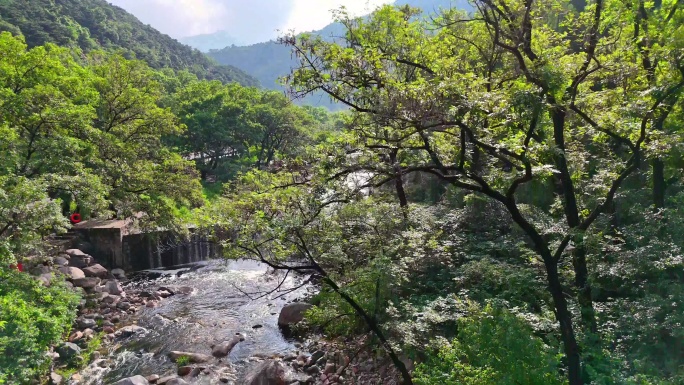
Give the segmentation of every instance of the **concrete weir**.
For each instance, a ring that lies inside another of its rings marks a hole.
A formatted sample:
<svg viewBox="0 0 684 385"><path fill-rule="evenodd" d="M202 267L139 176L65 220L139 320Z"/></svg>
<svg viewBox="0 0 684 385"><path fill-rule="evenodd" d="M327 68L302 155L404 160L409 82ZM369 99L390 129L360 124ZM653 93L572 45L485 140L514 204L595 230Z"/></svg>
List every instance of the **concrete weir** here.
<svg viewBox="0 0 684 385"><path fill-rule="evenodd" d="M182 237L170 231L163 230L147 231L142 231L135 226L135 221L131 219L124 220L93 220L82 222L73 226L73 230L78 233L83 248L87 248L89 253L102 263L107 264L109 268L121 268L127 271L132 271L171 266L205 260L218 255L218 246L190 229L190 234L186 237Z"/></svg>

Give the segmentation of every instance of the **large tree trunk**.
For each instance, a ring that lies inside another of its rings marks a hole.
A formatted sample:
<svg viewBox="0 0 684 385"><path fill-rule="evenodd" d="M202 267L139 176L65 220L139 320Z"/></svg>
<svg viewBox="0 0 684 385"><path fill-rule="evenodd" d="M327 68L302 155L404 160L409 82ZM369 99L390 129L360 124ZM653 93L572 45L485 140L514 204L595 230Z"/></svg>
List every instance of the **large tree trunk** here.
<svg viewBox="0 0 684 385"><path fill-rule="evenodd" d="M554 126L554 140L559 153L555 157L555 162L557 167L560 172L559 179L563 197L565 214L568 226L572 229L577 228L580 224L579 211L571 175L567 163L564 133L565 125L566 111L561 107L557 107L550 112ZM575 247L572 252L574 273L575 273L575 287L577 291L577 297L581 312L583 326L592 333L597 333L597 326L591 293L591 287L588 280L588 271L586 259L586 249L584 245L583 236L579 235L574 238Z"/></svg>
<svg viewBox="0 0 684 385"><path fill-rule="evenodd" d="M574 332L571 312L568 309L567 303L558 272L557 263L545 263L550 292L553 298L556 316L559 325L565 353L567 361L569 385L583 385L581 362L579 347Z"/></svg>

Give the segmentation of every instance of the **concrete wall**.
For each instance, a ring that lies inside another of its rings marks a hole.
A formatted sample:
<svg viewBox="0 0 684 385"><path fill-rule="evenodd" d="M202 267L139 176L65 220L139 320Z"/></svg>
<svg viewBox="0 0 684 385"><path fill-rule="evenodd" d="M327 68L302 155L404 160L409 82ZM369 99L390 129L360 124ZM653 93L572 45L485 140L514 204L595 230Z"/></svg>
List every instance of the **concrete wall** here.
<svg viewBox="0 0 684 385"><path fill-rule="evenodd" d="M200 261L219 256L218 247L200 235L191 234L189 239L183 239L170 232L162 232L128 234L120 228L86 228L77 230L81 238L88 244L88 250L83 250L92 255L100 263L109 268L121 268L127 271L135 271L153 268L166 267Z"/></svg>

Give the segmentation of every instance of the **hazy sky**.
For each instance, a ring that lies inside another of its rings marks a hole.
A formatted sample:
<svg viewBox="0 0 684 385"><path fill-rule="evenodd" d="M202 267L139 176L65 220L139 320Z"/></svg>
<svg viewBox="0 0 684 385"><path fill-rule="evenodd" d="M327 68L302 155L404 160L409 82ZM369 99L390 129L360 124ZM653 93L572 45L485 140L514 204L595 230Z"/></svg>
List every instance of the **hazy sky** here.
<svg viewBox="0 0 684 385"><path fill-rule="evenodd" d="M333 21L330 10L339 8L342 4L353 14L359 15L368 13L381 4L394 2L390 0L109 0L112 4L122 7L137 17L143 22L150 25L164 33L176 38L225 30L238 40L248 44L269 40L278 36L278 30L285 31L292 29L301 32L319 29Z"/></svg>

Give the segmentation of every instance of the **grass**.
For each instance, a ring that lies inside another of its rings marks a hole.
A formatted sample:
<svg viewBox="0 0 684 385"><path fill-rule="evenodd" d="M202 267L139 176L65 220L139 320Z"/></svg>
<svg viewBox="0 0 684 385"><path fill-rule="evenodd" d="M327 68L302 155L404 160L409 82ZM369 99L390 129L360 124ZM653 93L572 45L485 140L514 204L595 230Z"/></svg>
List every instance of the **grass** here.
<svg viewBox="0 0 684 385"><path fill-rule="evenodd" d="M176 361L176 363L178 367L187 366L190 362L190 357L186 356L180 356Z"/></svg>

